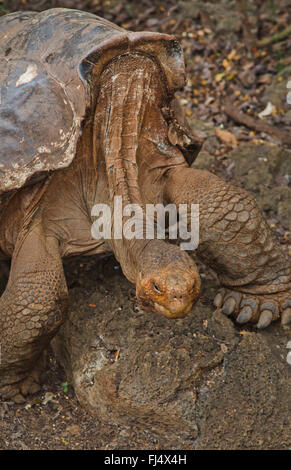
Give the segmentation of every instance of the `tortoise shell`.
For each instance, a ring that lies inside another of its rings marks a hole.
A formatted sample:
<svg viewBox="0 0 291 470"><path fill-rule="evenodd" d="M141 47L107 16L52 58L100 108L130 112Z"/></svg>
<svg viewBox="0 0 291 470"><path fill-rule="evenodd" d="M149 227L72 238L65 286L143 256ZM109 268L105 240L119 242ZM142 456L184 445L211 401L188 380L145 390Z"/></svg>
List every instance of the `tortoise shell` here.
<svg viewBox="0 0 291 470"><path fill-rule="evenodd" d="M182 87L185 79L184 61L180 45L173 36L148 32L129 32L101 18L86 12L69 9L58 8L40 12L19 12L6 15L0 18L0 59L3 66L0 76L0 207L5 196L26 185L34 183L46 177L49 172L69 166L75 156L77 143L86 117L92 113L98 86L98 77L107 63L118 55L134 51L153 57L163 70L169 94Z"/></svg>

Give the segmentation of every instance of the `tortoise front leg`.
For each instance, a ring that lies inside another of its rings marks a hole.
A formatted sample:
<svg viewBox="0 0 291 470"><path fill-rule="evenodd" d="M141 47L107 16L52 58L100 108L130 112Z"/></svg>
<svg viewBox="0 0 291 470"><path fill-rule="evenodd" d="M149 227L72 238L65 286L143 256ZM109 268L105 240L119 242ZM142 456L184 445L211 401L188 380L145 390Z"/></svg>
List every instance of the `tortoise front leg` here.
<svg viewBox="0 0 291 470"><path fill-rule="evenodd" d="M225 314L234 316L238 323L256 323L259 328L265 327L281 316L282 325L291 322L291 267L278 241L272 232L252 196L242 189L224 181L209 172L182 167L169 170L166 177L165 192L165 202L195 204L199 204L200 241L197 253L201 260L217 272L221 284L223 288L216 296L214 302L215 306L222 309Z"/></svg>
<svg viewBox="0 0 291 470"><path fill-rule="evenodd" d="M1 360L0 365L0 396L4 399L11 399L15 401L23 401L25 396L38 390L37 363L42 353L63 322L65 317L67 290L61 259L59 253L57 240L45 237L40 223L25 237L24 241L18 241L13 255L10 275L6 289L0 299Z"/></svg>

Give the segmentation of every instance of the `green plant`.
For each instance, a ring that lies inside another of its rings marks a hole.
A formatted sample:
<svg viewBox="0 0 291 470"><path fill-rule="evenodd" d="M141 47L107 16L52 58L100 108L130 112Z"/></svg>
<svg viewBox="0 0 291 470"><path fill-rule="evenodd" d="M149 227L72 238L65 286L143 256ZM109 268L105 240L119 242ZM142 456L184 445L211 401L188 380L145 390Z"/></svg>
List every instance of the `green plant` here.
<svg viewBox="0 0 291 470"><path fill-rule="evenodd" d="M61 384L63 388L64 393L68 393L69 389L70 382L69 384L69 382L65 382Z"/></svg>

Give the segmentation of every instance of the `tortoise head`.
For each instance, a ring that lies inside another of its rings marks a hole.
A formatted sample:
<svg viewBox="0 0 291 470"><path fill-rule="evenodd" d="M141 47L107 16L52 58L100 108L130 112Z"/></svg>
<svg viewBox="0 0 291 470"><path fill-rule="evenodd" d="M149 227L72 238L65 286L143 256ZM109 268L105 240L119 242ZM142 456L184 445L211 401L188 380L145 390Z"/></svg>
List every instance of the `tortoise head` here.
<svg viewBox="0 0 291 470"><path fill-rule="evenodd" d="M143 309L149 311L153 311L169 318L180 318L185 316L199 297L201 283L197 268L193 260L183 251L179 247L157 240L153 240L146 247L143 253L141 268L138 274L136 284L136 294L139 302Z"/></svg>

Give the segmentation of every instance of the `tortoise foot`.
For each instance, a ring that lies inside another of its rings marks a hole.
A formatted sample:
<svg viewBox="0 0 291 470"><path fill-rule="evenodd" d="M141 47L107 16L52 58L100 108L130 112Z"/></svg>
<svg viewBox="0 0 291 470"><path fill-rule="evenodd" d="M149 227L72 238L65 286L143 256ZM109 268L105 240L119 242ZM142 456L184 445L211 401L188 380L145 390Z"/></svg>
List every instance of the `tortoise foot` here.
<svg viewBox="0 0 291 470"><path fill-rule="evenodd" d="M253 324L260 329L266 328L272 322L281 317L281 323L284 327L291 323L291 295L287 292L283 292L266 295L257 295L245 293L232 289L223 288L216 294L214 301L214 306L221 309L223 313L234 318L238 324L244 324L248 323Z"/></svg>
<svg viewBox="0 0 291 470"><path fill-rule="evenodd" d="M26 402L31 395L35 394L41 390L40 377L40 369L38 365L37 367L30 372L23 379L23 375L18 381L16 377L14 383L10 383L2 386L0 386L0 396L3 401L11 401L17 403L22 403Z"/></svg>

